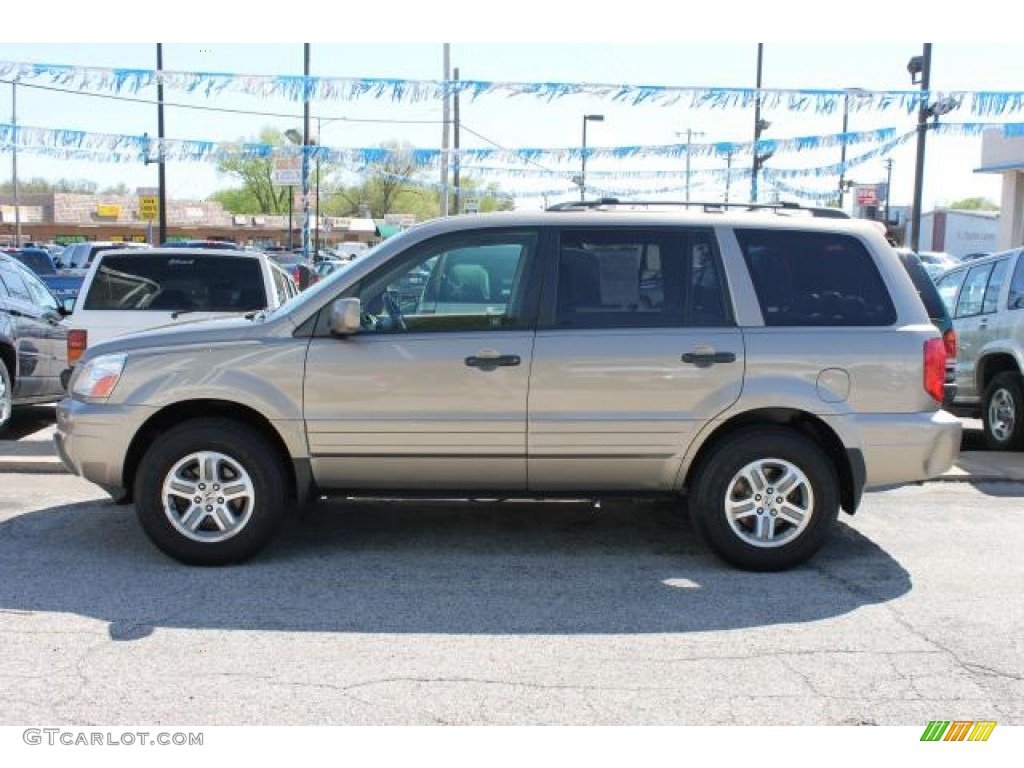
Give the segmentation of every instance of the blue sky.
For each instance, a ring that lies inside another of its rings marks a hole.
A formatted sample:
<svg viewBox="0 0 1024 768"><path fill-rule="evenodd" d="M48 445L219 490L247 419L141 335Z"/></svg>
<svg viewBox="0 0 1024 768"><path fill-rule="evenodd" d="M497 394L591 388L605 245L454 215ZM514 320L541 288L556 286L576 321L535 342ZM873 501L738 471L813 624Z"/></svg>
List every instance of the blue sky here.
<svg viewBox="0 0 1024 768"><path fill-rule="evenodd" d="M463 79L536 82L590 82L676 86L751 87L755 84L756 42L705 43L686 41L681 33L679 41L627 42L460 42L451 43L451 62ZM691 110L683 106L628 106L594 98L573 97L549 101L493 95L462 103L462 147L579 147L583 114L601 113L606 120L588 126L588 143L591 147L680 143L687 128L695 132L693 141L749 141L752 137L752 110ZM845 43L838 32L834 43L765 43L762 85L767 88L859 88L883 90L911 90L907 59L921 53L921 42ZM431 149L441 146L441 105L435 102L411 103L366 100L312 104L312 114L323 119L322 143L334 147L371 147L392 139ZM255 137L263 126L301 127L301 103L224 94L212 99L167 90L166 101L208 108L203 111L170 105L166 111L166 134L170 138L228 141ZM393 43L313 42L311 61L314 76L441 79L443 29L437 29L437 42L405 41ZM18 87L19 124L127 134L156 133L155 107L126 101ZM207 23L210 41L164 43L165 69L260 74L302 74L301 42L244 43L216 41L246 36L235 27ZM932 88L955 90L1024 90L1024 60L1018 46L1009 43L934 43ZM929 135L924 192L925 207L976 194L999 201L999 177L972 173L980 163L981 138ZM0 60L112 67L155 68L155 43L0 42ZM130 187L155 185L155 168L51 159L19 154L19 177L89 178L104 186L123 182ZM168 185L172 196L199 199L232 182L208 163L169 165ZM841 117L779 111L763 114L772 124L764 139L840 132ZM893 205L911 202L915 145L911 141L893 152ZM912 130L916 116L891 111L850 114L849 131L890 127ZM803 156L776 156L768 165L791 167L839 162L838 147ZM665 168L682 169L682 162L593 162L588 163L588 171ZM880 159L848 173L848 178L867 183L885 180L885 169ZM192 26L180 18L167 29L167 40L190 32ZM9 119L10 85L0 85L0 114ZM722 168L722 160L694 159L692 169ZM294 117L213 112L210 108L286 114ZM10 178L9 153L0 157L0 179ZM749 181L733 185L733 199L749 190ZM1024 113L993 119L1002 122L1024 122ZM495 33L491 26L477 30L480 41ZM466 29L452 28L450 39L466 38ZM155 100L154 90L135 95L136 99ZM821 189L826 180L800 182ZM350 12L333 15L340 21L353 18ZM949 119L971 121L981 119L965 115ZM528 182L534 189L546 184L535 179ZM527 199L521 205L539 205L541 201ZM849 148L848 157L865 150ZM512 188L527 182L508 180Z"/></svg>

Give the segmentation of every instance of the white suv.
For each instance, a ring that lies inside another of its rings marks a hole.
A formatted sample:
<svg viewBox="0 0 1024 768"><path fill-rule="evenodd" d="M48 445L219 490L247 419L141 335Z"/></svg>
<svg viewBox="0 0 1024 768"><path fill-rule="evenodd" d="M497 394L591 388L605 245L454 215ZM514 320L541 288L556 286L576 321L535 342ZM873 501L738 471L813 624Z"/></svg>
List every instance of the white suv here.
<svg viewBox="0 0 1024 768"><path fill-rule="evenodd" d="M288 274L262 252L216 250L201 248L148 248L144 250L103 250L96 255L84 280L71 316L66 322L70 329L67 342L69 366L73 366L87 347L116 336L180 322L276 308L297 294L298 290Z"/></svg>

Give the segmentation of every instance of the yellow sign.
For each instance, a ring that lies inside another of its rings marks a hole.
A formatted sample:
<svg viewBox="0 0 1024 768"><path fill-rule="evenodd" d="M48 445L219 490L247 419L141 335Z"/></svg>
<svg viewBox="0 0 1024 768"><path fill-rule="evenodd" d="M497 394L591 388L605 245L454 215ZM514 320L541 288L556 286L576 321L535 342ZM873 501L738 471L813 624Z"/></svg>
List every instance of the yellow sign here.
<svg viewBox="0 0 1024 768"><path fill-rule="evenodd" d="M155 222L158 218L158 198L154 196L141 196L139 199L139 214L141 219Z"/></svg>
<svg viewBox="0 0 1024 768"><path fill-rule="evenodd" d="M117 205L107 205L101 204L97 206L96 216L102 217L119 218L121 211L121 206Z"/></svg>

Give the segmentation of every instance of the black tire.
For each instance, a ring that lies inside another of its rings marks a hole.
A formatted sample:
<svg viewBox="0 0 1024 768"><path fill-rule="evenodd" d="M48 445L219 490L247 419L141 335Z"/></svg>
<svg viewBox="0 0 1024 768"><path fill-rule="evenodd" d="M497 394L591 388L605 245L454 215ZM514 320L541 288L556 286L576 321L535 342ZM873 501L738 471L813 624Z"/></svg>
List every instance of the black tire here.
<svg viewBox="0 0 1024 768"><path fill-rule="evenodd" d="M983 399L982 418L985 441L990 450L999 451L1017 450L1024 441L1024 391L1019 373L1004 372L996 375L986 388Z"/></svg>
<svg viewBox="0 0 1024 768"><path fill-rule="evenodd" d="M3 433L7 428L10 422L13 411L13 383L5 361L0 358L0 433Z"/></svg>
<svg viewBox="0 0 1024 768"><path fill-rule="evenodd" d="M138 518L148 537L165 554L189 565L223 565L243 561L257 554L273 539L285 517L287 490L282 459L263 435L242 423L228 419L192 419L158 436L140 462L134 484L134 497ZM165 510L164 484L174 472L177 492L169 493ZM200 453L205 455L205 482L196 459ZM234 501L225 498L240 489L242 496ZM187 495L180 492L192 483L195 488ZM192 492L201 495L190 498Z"/></svg>
<svg viewBox="0 0 1024 768"><path fill-rule="evenodd" d="M698 468L692 487L690 508L695 527L712 550L724 560L744 570L773 571L788 569L806 561L824 544L838 515L840 495L835 467L819 446L801 434L785 428L757 427L734 434L715 447ZM757 466L758 478L770 483L760 489L739 476L741 470ZM785 470L796 484L780 492L770 484L782 478ZM735 510L740 517L731 516L727 508L730 502Z"/></svg>

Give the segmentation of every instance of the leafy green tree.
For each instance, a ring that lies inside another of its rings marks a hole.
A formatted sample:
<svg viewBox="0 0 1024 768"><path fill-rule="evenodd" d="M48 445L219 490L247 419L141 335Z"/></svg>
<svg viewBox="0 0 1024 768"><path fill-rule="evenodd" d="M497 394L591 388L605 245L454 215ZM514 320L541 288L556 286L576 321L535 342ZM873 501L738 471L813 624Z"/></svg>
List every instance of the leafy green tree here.
<svg viewBox="0 0 1024 768"><path fill-rule="evenodd" d="M243 214L275 214L287 212L289 188L274 186L272 182L273 162L270 158L247 158L238 156L226 158L218 162L217 168L218 172L232 177L241 182L241 187L219 191L211 197L221 203L229 212ZM260 132L257 143L280 146L288 143L282 131L267 126Z"/></svg>
<svg viewBox="0 0 1024 768"><path fill-rule="evenodd" d="M43 178L37 177L27 180L19 179L19 194L77 193L86 194L95 193L98 185L94 182L85 180L75 180L61 179L55 182L51 182ZM0 184L0 193L7 195L13 195L13 181L8 181Z"/></svg>
<svg viewBox="0 0 1024 768"><path fill-rule="evenodd" d="M947 208L958 210L967 210L996 211L1000 210L999 206L989 199L980 197L973 197L951 202Z"/></svg>

